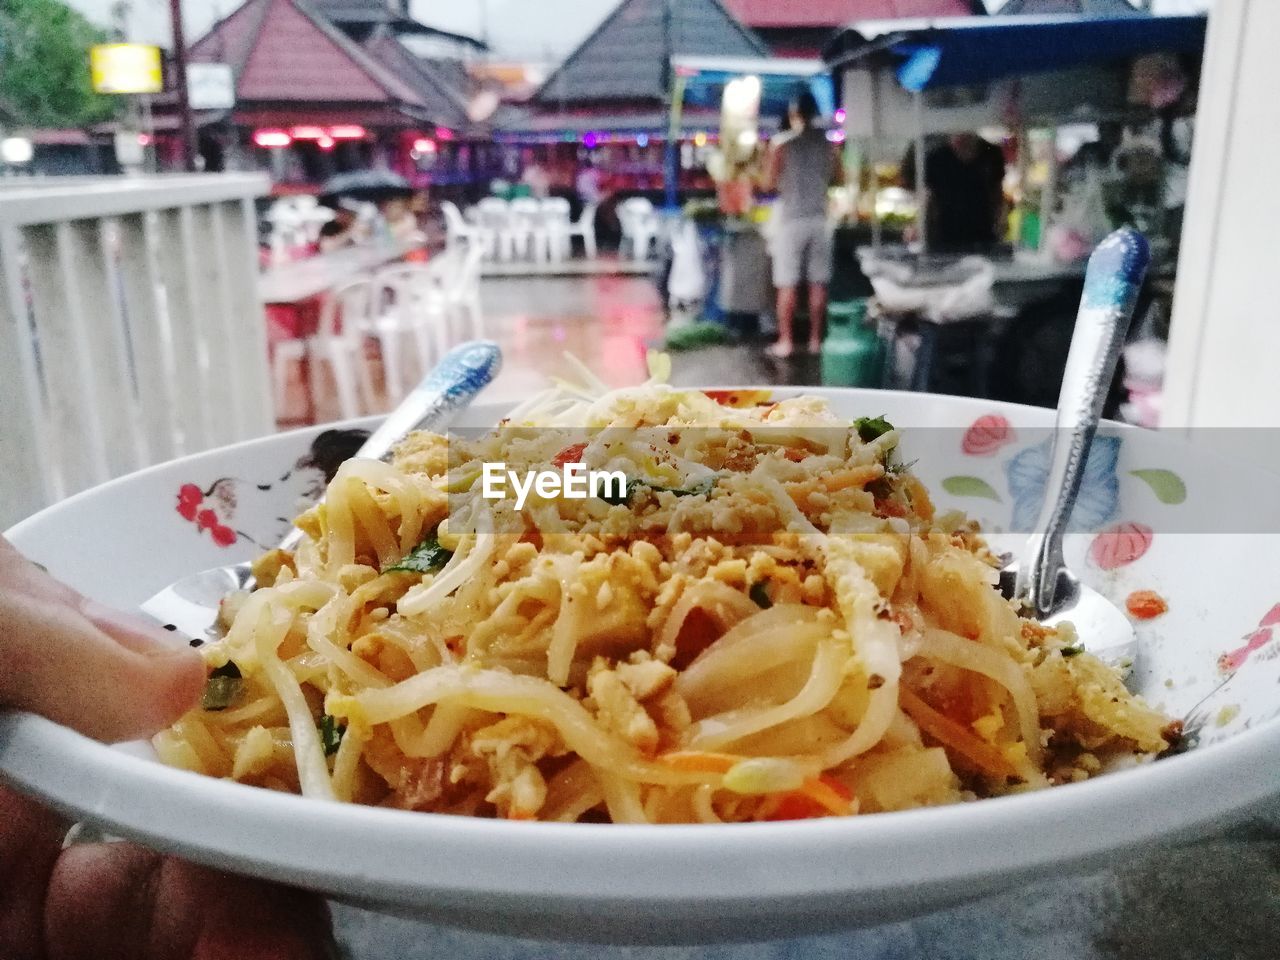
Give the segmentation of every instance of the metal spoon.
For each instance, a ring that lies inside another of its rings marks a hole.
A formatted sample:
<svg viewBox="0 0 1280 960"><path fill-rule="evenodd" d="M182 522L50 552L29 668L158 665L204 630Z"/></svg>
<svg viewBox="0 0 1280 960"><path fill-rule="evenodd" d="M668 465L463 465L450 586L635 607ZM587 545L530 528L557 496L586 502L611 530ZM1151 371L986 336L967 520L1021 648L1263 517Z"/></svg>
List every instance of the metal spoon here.
<svg viewBox="0 0 1280 960"><path fill-rule="evenodd" d="M1128 227L1113 232L1095 249L1088 262L1082 299L1067 359L1056 416L1044 502L1019 564L1015 561L1001 569L1000 585L1003 595L1020 602L1027 614L1048 625L1071 621L1085 649L1128 674L1136 651L1136 637L1129 618L1098 592L1080 582L1066 567L1063 557L1063 537L1080 488L1089 451L1149 261L1149 247L1143 235Z"/></svg>
<svg viewBox="0 0 1280 960"><path fill-rule="evenodd" d="M358 458L383 459L410 431L441 428L470 403L479 392L492 381L500 369L502 360L500 348L492 341L474 341L455 346L368 438L355 454ZM166 587L141 604L142 611L168 628L200 640L216 638L217 615L221 601L233 591L254 589L255 583L248 561L207 570L185 577ZM305 536L300 529L294 528L280 542L279 549L292 550Z"/></svg>

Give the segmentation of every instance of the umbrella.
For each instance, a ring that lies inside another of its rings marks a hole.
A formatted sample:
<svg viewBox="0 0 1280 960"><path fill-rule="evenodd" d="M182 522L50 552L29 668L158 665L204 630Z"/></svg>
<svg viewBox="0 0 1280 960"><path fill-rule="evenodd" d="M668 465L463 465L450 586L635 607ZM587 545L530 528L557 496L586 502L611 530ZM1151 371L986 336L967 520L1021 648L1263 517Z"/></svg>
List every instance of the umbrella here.
<svg viewBox="0 0 1280 960"><path fill-rule="evenodd" d="M408 197L413 194L413 188L404 177L386 170L372 169L338 174L326 181L321 198L322 203L331 207L340 198L348 198L363 201L375 202L388 199Z"/></svg>

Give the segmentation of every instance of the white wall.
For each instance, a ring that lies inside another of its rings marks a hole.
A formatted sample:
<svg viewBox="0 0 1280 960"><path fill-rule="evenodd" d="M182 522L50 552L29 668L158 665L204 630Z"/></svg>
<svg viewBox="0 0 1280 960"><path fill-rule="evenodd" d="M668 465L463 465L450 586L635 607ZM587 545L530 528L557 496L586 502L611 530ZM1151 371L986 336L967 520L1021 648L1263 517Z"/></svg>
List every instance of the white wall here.
<svg viewBox="0 0 1280 960"><path fill-rule="evenodd" d="M1035 126L1047 122L1058 122L1067 117L1082 122L1123 114L1126 110L1127 69L1122 66L1091 66L1082 68L1003 79L985 87L925 92L925 132L929 134L965 131L994 126ZM914 139L917 124L912 95L901 88L892 69L849 69L844 72L843 104L846 110L845 130L848 137L883 141L893 145L886 154L900 156L902 147ZM1082 111L1081 104L1090 104L1088 112Z"/></svg>
<svg viewBox="0 0 1280 960"><path fill-rule="evenodd" d="M1274 0L1217 0L1210 19L1172 321L1162 425L1174 427L1280 427L1280 59L1275 46L1280 34L1280 4ZM1255 441L1265 439L1261 431L1249 431Z"/></svg>

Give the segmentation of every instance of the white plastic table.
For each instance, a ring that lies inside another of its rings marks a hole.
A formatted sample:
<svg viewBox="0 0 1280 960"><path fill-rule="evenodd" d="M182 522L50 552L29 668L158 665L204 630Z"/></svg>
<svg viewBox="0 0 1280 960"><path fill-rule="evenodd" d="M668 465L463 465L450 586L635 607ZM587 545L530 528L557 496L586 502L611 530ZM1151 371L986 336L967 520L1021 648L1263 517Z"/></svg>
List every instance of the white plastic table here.
<svg viewBox="0 0 1280 960"><path fill-rule="evenodd" d="M321 295L334 288L392 262L401 260L409 253L421 247L421 243L412 241L386 243L362 243L306 259L269 268L259 276L259 291L265 304L295 304Z"/></svg>

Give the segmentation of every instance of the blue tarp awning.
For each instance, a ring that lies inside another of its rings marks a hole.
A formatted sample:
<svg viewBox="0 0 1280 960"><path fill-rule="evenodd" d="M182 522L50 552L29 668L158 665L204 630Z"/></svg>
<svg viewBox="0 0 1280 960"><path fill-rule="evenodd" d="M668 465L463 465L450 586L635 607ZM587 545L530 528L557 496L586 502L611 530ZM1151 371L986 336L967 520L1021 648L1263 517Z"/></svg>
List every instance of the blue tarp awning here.
<svg viewBox="0 0 1280 960"><path fill-rule="evenodd" d="M936 87L980 85L1006 76L1068 69L1094 63L1129 59L1156 52L1200 53L1204 45L1207 17L1199 16L1146 16L1094 18L1072 16L961 18L933 21L880 21L853 23L837 34L825 51L825 60L835 68L877 55L889 55L898 60L897 79L910 92Z"/></svg>
<svg viewBox="0 0 1280 960"><path fill-rule="evenodd" d="M684 100L688 105L719 110L725 86L739 76L754 75L761 79L761 116L782 117L790 100L800 84L808 86L818 102L820 113L828 115L835 110L835 92L831 76L822 61L779 58L679 57L673 57L672 65L678 76L683 78Z"/></svg>

